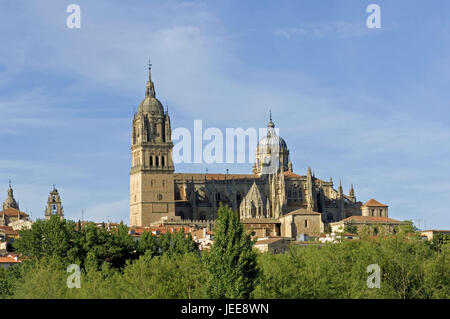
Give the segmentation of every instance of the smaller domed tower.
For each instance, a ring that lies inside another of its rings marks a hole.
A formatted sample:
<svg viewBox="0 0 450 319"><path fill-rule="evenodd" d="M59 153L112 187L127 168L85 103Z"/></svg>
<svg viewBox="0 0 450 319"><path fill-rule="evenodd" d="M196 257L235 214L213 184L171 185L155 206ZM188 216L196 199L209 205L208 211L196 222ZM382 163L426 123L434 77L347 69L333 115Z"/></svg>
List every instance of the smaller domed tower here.
<svg viewBox="0 0 450 319"><path fill-rule="evenodd" d="M53 214L54 215L60 216L61 219L64 219L64 212L60 195L59 194L57 189L56 189L54 185L53 188L49 195L48 201L47 204L45 211L45 220L49 220Z"/></svg>
<svg viewBox="0 0 450 319"><path fill-rule="evenodd" d="M2 206L2 209L5 210L11 208L13 208L19 210L19 203L15 200L12 187L11 184L11 182L9 182L9 186L7 198L6 199Z"/></svg>

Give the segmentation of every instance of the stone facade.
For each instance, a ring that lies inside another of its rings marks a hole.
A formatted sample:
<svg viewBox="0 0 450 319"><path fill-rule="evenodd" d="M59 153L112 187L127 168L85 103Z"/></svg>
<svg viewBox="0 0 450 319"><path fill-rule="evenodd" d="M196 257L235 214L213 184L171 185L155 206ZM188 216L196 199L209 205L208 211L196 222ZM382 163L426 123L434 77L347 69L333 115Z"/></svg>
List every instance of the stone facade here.
<svg viewBox="0 0 450 319"><path fill-rule="evenodd" d="M379 202L374 199L371 199L368 201L361 207L362 211L362 216L375 216L388 217L388 206Z"/></svg>
<svg viewBox="0 0 450 319"><path fill-rule="evenodd" d="M54 186L49 195L46 208L45 211L45 219L48 220L50 219L52 215L54 215L59 216L62 220L64 217L64 210L62 205L62 201L57 189Z"/></svg>
<svg viewBox="0 0 450 319"><path fill-rule="evenodd" d="M164 112L162 104L156 98L154 84L151 78L151 69L149 69L149 78L146 87L145 96L133 118L132 133L132 165L130 173L130 226L142 226L159 221L164 217L175 217L175 203L174 168L172 158L173 144L171 140L171 126L168 111Z"/></svg>
<svg viewBox="0 0 450 319"><path fill-rule="evenodd" d="M324 232L324 225L321 219L321 214L313 211L302 208L284 215L280 217L281 225L281 236L285 237L289 237L296 238L301 234L306 234L310 236L318 236Z"/></svg>
<svg viewBox="0 0 450 319"><path fill-rule="evenodd" d="M256 152L256 160L251 174L213 174L175 173L172 158L173 144L171 138L170 116L156 97L154 84L151 77L151 69L149 69L149 77L146 87L145 96L133 118L131 145L132 164L130 174L130 226L145 226L153 223L160 223L163 218L172 222L186 225L193 220L215 220L220 203L228 205L240 213L240 218L258 232L269 233L279 236L283 231L290 236L295 236L301 232L316 234L323 231L323 224L341 220L350 216L362 216L362 203L356 200L353 184L347 196L339 182L337 191L331 178L327 181L317 178L309 167L304 175L294 173L286 142L276 134L271 115L267 128L267 135L259 142ZM269 219L272 223L270 227L265 226ZM303 227L307 215L308 225ZM281 226L286 222L291 226Z"/></svg>
<svg viewBox="0 0 450 319"><path fill-rule="evenodd" d="M357 232L359 235L365 231L370 234L375 235L382 232L387 233L395 233L398 226L405 223L404 222L390 218L382 216L352 216L337 222L330 223L331 231L334 233L341 233L345 232L345 225L348 224L356 226Z"/></svg>
<svg viewBox="0 0 450 319"><path fill-rule="evenodd" d="M6 200L2 203L2 211L0 211L0 226L9 226L11 223L16 222L23 220L29 220L29 215L19 210L19 203L15 199L13 190L10 183L9 187Z"/></svg>

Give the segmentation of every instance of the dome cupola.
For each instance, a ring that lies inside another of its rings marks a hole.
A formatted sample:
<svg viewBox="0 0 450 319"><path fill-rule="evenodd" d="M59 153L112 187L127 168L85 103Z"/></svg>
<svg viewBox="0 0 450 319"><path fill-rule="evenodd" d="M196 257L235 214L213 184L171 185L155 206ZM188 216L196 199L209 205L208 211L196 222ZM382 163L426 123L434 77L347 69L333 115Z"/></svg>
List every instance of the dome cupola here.
<svg viewBox="0 0 450 319"><path fill-rule="evenodd" d="M277 135L275 129L275 125L272 120L272 116L270 112L270 118L267 127L267 134L259 141L256 152L256 162L253 168L253 172L258 175L265 174L272 174L278 172L281 168L285 171L289 171L289 151L286 143L283 138Z"/></svg>
<svg viewBox="0 0 450 319"><path fill-rule="evenodd" d="M145 96L144 100L140 103L138 111L146 114L150 116L164 116L164 110L162 105L160 101L156 97L155 89L154 84L151 77L151 65L149 62L149 77L148 81L146 85Z"/></svg>

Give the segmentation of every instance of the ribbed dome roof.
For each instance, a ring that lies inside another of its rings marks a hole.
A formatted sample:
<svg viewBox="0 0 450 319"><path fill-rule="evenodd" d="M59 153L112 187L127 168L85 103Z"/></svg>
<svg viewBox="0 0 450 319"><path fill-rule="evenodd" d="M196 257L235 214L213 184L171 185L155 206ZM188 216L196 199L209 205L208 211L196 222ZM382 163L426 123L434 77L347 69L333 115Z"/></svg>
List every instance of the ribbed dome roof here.
<svg viewBox="0 0 450 319"><path fill-rule="evenodd" d="M276 133L274 127L275 129L275 126L271 118L268 124L268 128L267 135L259 141L258 146L259 153L260 152L266 152L270 149L271 150L276 150L276 147L278 147L279 151L287 149L287 145L283 138L279 137Z"/></svg>
<svg viewBox="0 0 450 319"><path fill-rule="evenodd" d="M145 97L145 99L140 103L139 108L139 112L141 111L145 113L147 113L151 115L159 115L163 116L164 114L164 110L162 105L160 101L156 98L150 95L149 95Z"/></svg>
<svg viewBox="0 0 450 319"><path fill-rule="evenodd" d="M155 89L154 84L151 78L151 67L149 67L149 78L146 85L145 97L143 101L140 103L138 111L152 115L159 115L164 116L164 109L161 103L156 97Z"/></svg>
<svg viewBox="0 0 450 319"><path fill-rule="evenodd" d="M19 206L15 199L14 200L13 190L10 184L8 191L8 196L3 204L3 209L12 208L19 209Z"/></svg>

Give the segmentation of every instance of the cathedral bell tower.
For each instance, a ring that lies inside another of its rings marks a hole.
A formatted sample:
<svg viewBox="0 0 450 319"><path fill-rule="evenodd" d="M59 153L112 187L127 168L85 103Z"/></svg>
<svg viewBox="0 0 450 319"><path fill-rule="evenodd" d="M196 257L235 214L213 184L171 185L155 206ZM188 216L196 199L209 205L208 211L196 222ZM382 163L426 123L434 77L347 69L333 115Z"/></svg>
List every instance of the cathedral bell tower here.
<svg viewBox="0 0 450 319"><path fill-rule="evenodd" d="M60 217L62 221L64 217L64 212L60 195L59 194L57 189L56 189L54 185L53 188L49 195L46 208L45 211L45 219L48 220L50 219L52 215L56 215Z"/></svg>
<svg viewBox="0 0 450 319"><path fill-rule="evenodd" d="M174 179L173 175L174 169L172 157L173 144L171 138L171 128L168 110L164 111L162 104L156 97L155 88L151 76L151 64L149 64L149 77L146 87L144 100L140 104L138 110L134 115L132 127L132 141L131 150L132 164L130 174L130 226L143 226L160 221L162 217L175 217Z"/></svg>

